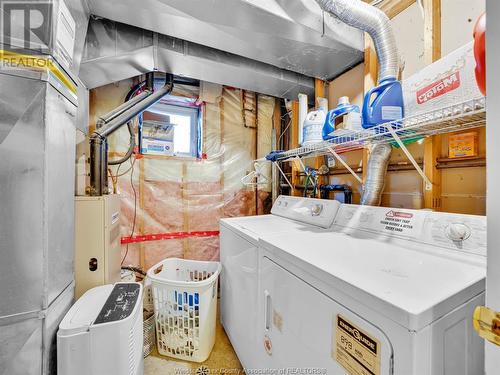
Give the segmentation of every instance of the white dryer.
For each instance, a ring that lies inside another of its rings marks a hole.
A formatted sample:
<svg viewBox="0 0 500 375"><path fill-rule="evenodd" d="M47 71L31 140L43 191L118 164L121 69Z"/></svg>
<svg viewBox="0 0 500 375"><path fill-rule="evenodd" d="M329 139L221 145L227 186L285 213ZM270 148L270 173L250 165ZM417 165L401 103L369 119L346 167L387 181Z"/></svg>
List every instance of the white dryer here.
<svg viewBox="0 0 500 375"><path fill-rule="evenodd" d="M257 321L259 306L258 291L259 269L259 258L258 240L262 236L280 233L295 233L304 235L331 227L336 214L340 206L339 202L335 201L303 198L286 196L279 196L275 202L270 215L254 216L222 219L220 223L220 258L222 266L221 279L221 322L243 366L248 369L260 367L262 354L256 349L260 344Z"/></svg>
<svg viewBox="0 0 500 375"><path fill-rule="evenodd" d="M486 217L348 205L341 205L332 230L305 236L295 232L261 237L261 268L259 328L259 352L267 354L260 367L277 369L290 368L311 373L370 375L439 375L448 374L475 375L484 374L483 344L473 330L471 318L475 307L484 303L486 252Z"/></svg>

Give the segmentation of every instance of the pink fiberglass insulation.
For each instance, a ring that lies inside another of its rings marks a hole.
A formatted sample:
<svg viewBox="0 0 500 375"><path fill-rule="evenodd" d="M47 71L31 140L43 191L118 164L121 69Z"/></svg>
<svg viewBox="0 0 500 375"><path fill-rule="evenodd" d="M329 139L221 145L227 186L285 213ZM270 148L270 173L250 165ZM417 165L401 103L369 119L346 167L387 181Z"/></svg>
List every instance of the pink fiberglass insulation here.
<svg viewBox="0 0 500 375"><path fill-rule="evenodd" d="M271 151L272 122L275 99L251 93L241 93L241 90L222 87L218 99L211 103L204 103L203 128L204 160L178 157L171 158L150 156L136 160L133 173L134 186L136 193L136 212L134 236L180 232L219 231L219 218L256 215L256 199L259 215L270 211L270 186L258 188L244 186L240 179L253 168L253 161ZM191 237L179 239L145 241L128 245L128 252L123 264L138 266L146 269L166 258L175 257L199 260L219 260L219 236L208 237ZM131 166L129 162L120 166L117 190L121 197L121 236L126 237L131 235L134 212L134 195L130 179L130 171L124 174ZM128 135L124 127L110 141L110 152L114 152L116 157L126 149ZM116 105L107 100L107 95L100 95L101 100L92 102L93 114L106 113ZM131 84L123 83L116 87L103 89L118 95L118 89L125 96ZM183 96L192 96L197 94L190 91L186 94L178 85L177 94ZM255 99L258 98L258 122L254 121ZM123 243L121 257L125 257L126 247ZM259 143L257 156L255 142ZM116 167L110 167L115 175ZM258 133L254 127L258 123ZM98 88L93 91L103 90Z"/></svg>
<svg viewBox="0 0 500 375"><path fill-rule="evenodd" d="M145 263L144 268L148 269L157 263L164 259L173 257L180 258L184 258L184 243L188 240L184 239L172 239L170 240L154 241L146 242L142 243L144 254L145 259Z"/></svg>
<svg viewBox="0 0 500 375"><path fill-rule="evenodd" d="M223 212L224 217L235 217L244 216L255 215L255 191L253 190L243 189L233 193L232 192L225 195L225 202Z"/></svg>
<svg viewBox="0 0 500 375"><path fill-rule="evenodd" d="M190 231L210 231L219 230L219 221L221 217L223 204L222 203L221 194L203 194L203 191L199 191L199 194L191 194L187 195L187 224Z"/></svg>
<svg viewBox="0 0 500 375"><path fill-rule="evenodd" d="M121 229L121 236L130 236L132 230L134 213L134 195L133 190L130 183L130 174L128 174L118 179L118 191L120 195L120 205L121 211L120 215ZM137 215L135 216L140 217L142 214L141 210L139 206L139 187L137 182L135 182L134 187L136 191L137 197L137 206L136 204ZM137 218L136 219L136 226L135 230L137 234Z"/></svg>
<svg viewBox="0 0 500 375"><path fill-rule="evenodd" d="M184 206L182 196L182 187L180 183L168 181L146 181L144 184L144 209L145 213L144 228L144 233L160 233L179 232L185 230L183 222L183 212Z"/></svg>
<svg viewBox="0 0 500 375"><path fill-rule="evenodd" d="M212 237L198 238L194 237L188 239L188 245L187 252L185 257L189 259L209 261L219 261L219 237Z"/></svg>

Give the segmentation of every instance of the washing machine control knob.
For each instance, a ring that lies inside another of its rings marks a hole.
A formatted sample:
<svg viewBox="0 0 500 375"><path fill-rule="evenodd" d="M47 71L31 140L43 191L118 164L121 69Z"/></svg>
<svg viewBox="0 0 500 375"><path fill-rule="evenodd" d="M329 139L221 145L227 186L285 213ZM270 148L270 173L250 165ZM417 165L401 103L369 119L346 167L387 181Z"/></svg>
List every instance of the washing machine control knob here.
<svg viewBox="0 0 500 375"><path fill-rule="evenodd" d="M319 216L323 210L323 205L321 204L314 204L311 208L311 215L314 216Z"/></svg>
<svg viewBox="0 0 500 375"><path fill-rule="evenodd" d="M446 235L449 239L453 241L460 242L465 240L469 238L471 234L471 229L466 225L462 223L451 223L447 226L446 231Z"/></svg>

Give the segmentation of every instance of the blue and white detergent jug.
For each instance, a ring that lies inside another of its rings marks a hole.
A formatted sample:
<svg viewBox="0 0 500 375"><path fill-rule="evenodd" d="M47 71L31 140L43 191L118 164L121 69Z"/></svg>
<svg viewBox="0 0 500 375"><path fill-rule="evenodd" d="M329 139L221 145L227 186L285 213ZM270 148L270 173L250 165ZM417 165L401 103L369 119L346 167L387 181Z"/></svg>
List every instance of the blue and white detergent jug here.
<svg viewBox="0 0 500 375"><path fill-rule="evenodd" d="M308 113L304 121L303 128L303 139L302 146L307 146L312 144L317 143L322 141L322 131L325 121L326 117L326 113L322 108Z"/></svg>
<svg viewBox="0 0 500 375"><path fill-rule="evenodd" d="M350 113L360 113L360 108L356 105L351 105L348 97L345 96L340 98L337 107L330 111L327 114L322 133L323 140L328 140L334 138L333 132L338 129L339 125L340 125L339 121L342 122L344 117ZM350 130L356 130L355 128Z"/></svg>
<svg viewBox="0 0 500 375"><path fill-rule="evenodd" d="M391 77L381 80L379 85L368 91L364 98L364 101L362 115L362 126L366 129L385 123L404 118L404 103L401 82Z"/></svg>

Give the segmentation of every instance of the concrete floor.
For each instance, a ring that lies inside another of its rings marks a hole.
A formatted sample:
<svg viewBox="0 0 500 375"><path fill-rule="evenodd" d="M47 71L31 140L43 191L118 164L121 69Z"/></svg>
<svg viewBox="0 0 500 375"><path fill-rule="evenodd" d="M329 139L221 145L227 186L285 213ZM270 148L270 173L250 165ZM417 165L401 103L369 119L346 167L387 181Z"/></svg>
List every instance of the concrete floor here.
<svg viewBox="0 0 500 375"><path fill-rule="evenodd" d="M222 374L226 373L233 374L243 374L242 367L220 322L219 316L217 316L216 333L215 345L208 359L202 363L189 362L175 359L159 355L156 349L145 359L144 366L144 375L168 375L172 374L177 375L191 374L196 375L203 375L211 373Z"/></svg>

